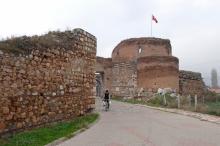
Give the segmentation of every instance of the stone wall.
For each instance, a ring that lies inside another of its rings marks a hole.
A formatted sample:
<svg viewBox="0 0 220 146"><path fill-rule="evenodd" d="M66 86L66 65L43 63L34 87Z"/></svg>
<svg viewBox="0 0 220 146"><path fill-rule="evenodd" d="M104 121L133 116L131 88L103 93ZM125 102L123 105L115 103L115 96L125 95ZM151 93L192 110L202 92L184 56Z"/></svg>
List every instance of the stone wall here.
<svg viewBox="0 0 220 146"><path fill-rule="evenodd" d="M180 78L179 82L180 94L185 95L189 95L193 96L196 95L200 97L203 95L206 90L205 85L202 78L201 73L198 73L189 71L185 71L181 70L183 71L179 71L179 78Z"/></svg>
<svg viewBox="0 0 220 146"><path fill-rule="evenodd" d="M97 57L97 61L96 72L103 72L104 86L110 90L113 95L120 96L136 96L143 91L157 92L158 88L171 88L177 92L179 92L182 94L189 94L193 95L196 94L199 96L203 94L205 87L200 73L182 71L181 70L179 74L179 59L172 55L172 49L171 45L170 40L166 39L141 37L142 38L133 38L124 40L119 43L114 49L112 53L112 58L105 58Z"/></svg>
<svg viewBox="0 0 220 146"><path fill-rule="evenodd" d="M174 89L179 90L179 65L178 58L172 56L172 50L170 40L166 39L154 38L146 38L133 38L121 41L114 49L112 53L112 60L113 64L116 63L131 62L135 62L135 75L137 79L136 83L137 89L136 91L143 89L146 91L156 92L158 88L170 88ZM127 79L123 82L128 82L132 78L133 74L130 74L129 79L127 76L129 72L128 68L128 73L121 77ZM116 75L115 80L120 80L120 75ZM125 86L125 84L122 85ZM114 70L113 73L114 75Z"/></svg>
<svg viewBox="0 0 220 146"><path fill-rule="evenodd" d="M121 41L114 49L112 53L112 58L113 62L120 62L135 61L138 59L136 58L151 56L172 56L172 53L170 41L166 39L154 38L146 38L142 37L144 38L133 38Z"/></svg>
<svg viewBox="0 0 220 146"><path fill-rule="evenodd" d="M157 89L160 88L171 88L177 91L178 93L179 89L179 63L178 58L171 56L151 56L147 57L143 57L138 59L137 71L138 81L138 86L139 88L143 88L148 91L158 92L157 91Z"/></svg>
<svg viewBox="0 0 220 146"><path fill-rule="evenodd" d="M0 42L0 114L0 134L7 132L15 131L37 126L48 123L57 121L70 119L80 115L82 115L91 110L94 106L95 67L96 57L96 37L81 29L74 29L73 31L57 32L50 32L42 36L12 38L12 39Z"/></svg>
<svg viewBox="0 0 220 146"><path fill-rule="evenodd" d="M113 76L112 73L112 59L110 58L97 57L96 60L96 71L98 74L99 72L102 78L102 84L103 84L101 88L102 88L101 94L103 95L104 91L107 90L111 91L112 81Z"/></svg>
<svg viewBox="0 0 220 146"><path fill-rule="evenodd" d="M112 58L105 58L97 57L97 63L96 72L103 72L104 77L110 79L104 83L105 87L108 87L113 95L120 96L130 96L132 97L137 96L140 91L150 91L156 92L158 88L170 88L174 89L179 90L179 61L177 57L172 56L172 50L170 42L168 39L152 38L148 38L145 37L141 38L133 38L124 40L119 43L114 49L112 53Z"/></svg>
<svg viewBox="0 0 220 146"><path fill-rule="evenodd" d="M132 62L133 61L129 62L125 62L117 63L113 63L112 72L113 76L112 77L112 90L111 90L113 95L118 96L129 96L133 97L136 96L137 92L136 93L137 85L137 77L136 62Z"/></svg>
<svg viewBox="0 0 220 146"><path fill-rule="evenodd" d="M96 75L99 80L98 82L101 82L102 86L101 89L101 96L103 96L104 92L106 89L110 91L110 94L117 96L134 96L138 93L136 92L137 84L137 73L136 68L137 66L135 61L125 62L113 62L111 58L96 57L96 73L100 73ZM97 90L100 90L100 88L99 86ZM99 94L100 96L100 93L96 93Z"/></svg>

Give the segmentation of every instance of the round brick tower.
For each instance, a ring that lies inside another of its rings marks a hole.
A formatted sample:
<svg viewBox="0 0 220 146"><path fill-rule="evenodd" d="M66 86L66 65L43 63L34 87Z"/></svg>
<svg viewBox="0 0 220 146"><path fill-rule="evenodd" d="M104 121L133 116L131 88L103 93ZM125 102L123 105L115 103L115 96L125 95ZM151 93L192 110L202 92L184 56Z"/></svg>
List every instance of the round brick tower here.
<svg viewBox="0 0 220 146"><path fill-rule="evenodd" d="M132 38L123 41L116 46L112 53L112 59L113 63L116 62L136 62L137 84L137 88L143 88L146 90L151 90L155 91L159 88L170 88L174 89L179 90L179 63L178 58L172 56L172 51L170 42L168 39L152 38Z"/></svg>

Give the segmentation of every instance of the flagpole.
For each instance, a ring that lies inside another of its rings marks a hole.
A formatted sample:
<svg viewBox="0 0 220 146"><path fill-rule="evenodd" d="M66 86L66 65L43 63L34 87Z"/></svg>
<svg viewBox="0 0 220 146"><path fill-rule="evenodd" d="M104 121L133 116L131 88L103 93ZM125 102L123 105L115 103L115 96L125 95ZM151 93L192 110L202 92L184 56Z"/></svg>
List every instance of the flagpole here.
<svg viewBox="0 0 220 146"><path fill-rule="evenodd" d="M152 14L150 18L151 18L150 20L151 22L151 37L152 37Z"/></svg>

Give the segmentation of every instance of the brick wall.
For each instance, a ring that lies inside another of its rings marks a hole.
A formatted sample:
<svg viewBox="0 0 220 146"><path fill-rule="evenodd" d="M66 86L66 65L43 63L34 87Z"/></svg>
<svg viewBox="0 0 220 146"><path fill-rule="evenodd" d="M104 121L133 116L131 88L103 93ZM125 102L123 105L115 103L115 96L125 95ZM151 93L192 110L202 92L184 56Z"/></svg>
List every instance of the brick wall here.
<svg viewBox="0 0 220 146"><path fill-rule="evenodd" d="M157 89L160 88L171 88L177 90L175 91L179 91L179 63L178 58L171 56L151 56L147 57L143 57L138 59L137 73L138 77L138 85L139 89L141 87L145 89L150 91L157 92Z"/></svg>
<svg viewBox="0 0 220 146"><path fill-rule="evenodd" d="M172 56L172 53L170 41L166 39L154 38L132 38L130 39L124 40L119 43L114 49L112 53L112 58L113 62L135 61L138 59L136 58L151 56Z"/></svg>
<svg viewBox="0 0 220 146"><path fill-rule="evenodd" d="M105 90L109 90L111 93L112 79L113 75L112 74L112 59L110 58L97 57L96 60L96 72L101 74L102 78L102 84L103 82L101 89L102 87L102 92L101 90L102 95L104 94Z"/></svg>
<svg viewBox="0 0 220 146"><path fill-rule="evenodd" d="M205 85L202 78L201 73L193 72L189 71L185 71L181 70L179 73L179 78L180 78L179 82L180 94L185 95L192 95L190 96L198 95L200 97L203 95L206 90Z"/></svg>
<svg viewBox="0 0 220 146"><path fill-rule="evenodd" d="M112 94L118 96L132 96L130 97L136 96L137 92L136 93L137 87L137 75L136 66L136 62L133 62L131 61L129 62L113 63L112 72L113 76L112 77Z"/></svg>
<svg viewBox="0 0 220 146"><path fill-rule="evenodd" d="M123 96L137 96L139 92L144 91L157 92L157 88L171 88L182 94L196 94L200 96L205 91L205 86L202 80L201 74L198 73L182 71L179 74L179 61L177 57L172 56L172 48L170 42L171 41L167 39L153 38L132 38L121 41L114 49L112 53L112 58L105 58L97 57L97 64L96 71L103 72L103 77L105 81L104 86L111 90L112 95Z"/></svg>
<svg viewBox="0 0 220 146"><path fill-rule="evenodd" d="M70 119L84 114L94 107L95 66L96 56L96 37L81 29L74 29L73 31L57 32L50 32L42 36L12 38L12 39L0 42L0 114L0 134L13 131L20 130L56 121Z"/></svg>

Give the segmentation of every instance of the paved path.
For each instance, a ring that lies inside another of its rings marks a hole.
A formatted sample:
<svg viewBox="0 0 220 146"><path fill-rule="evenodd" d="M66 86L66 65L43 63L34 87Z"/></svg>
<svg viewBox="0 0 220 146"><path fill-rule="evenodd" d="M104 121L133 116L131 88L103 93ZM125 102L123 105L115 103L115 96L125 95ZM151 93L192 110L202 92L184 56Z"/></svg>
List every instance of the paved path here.
<svg viewBox="0 0 220 146"><path fill-rule="evenodd" d="M181 115L151 109L144 107L113 101L110 111L106 112L102 109L100 101L97 101L97 111L100 111L101 119L94 126L82 133L60 144L60 146L220 146L220 126L216 124Z"/></svg>

